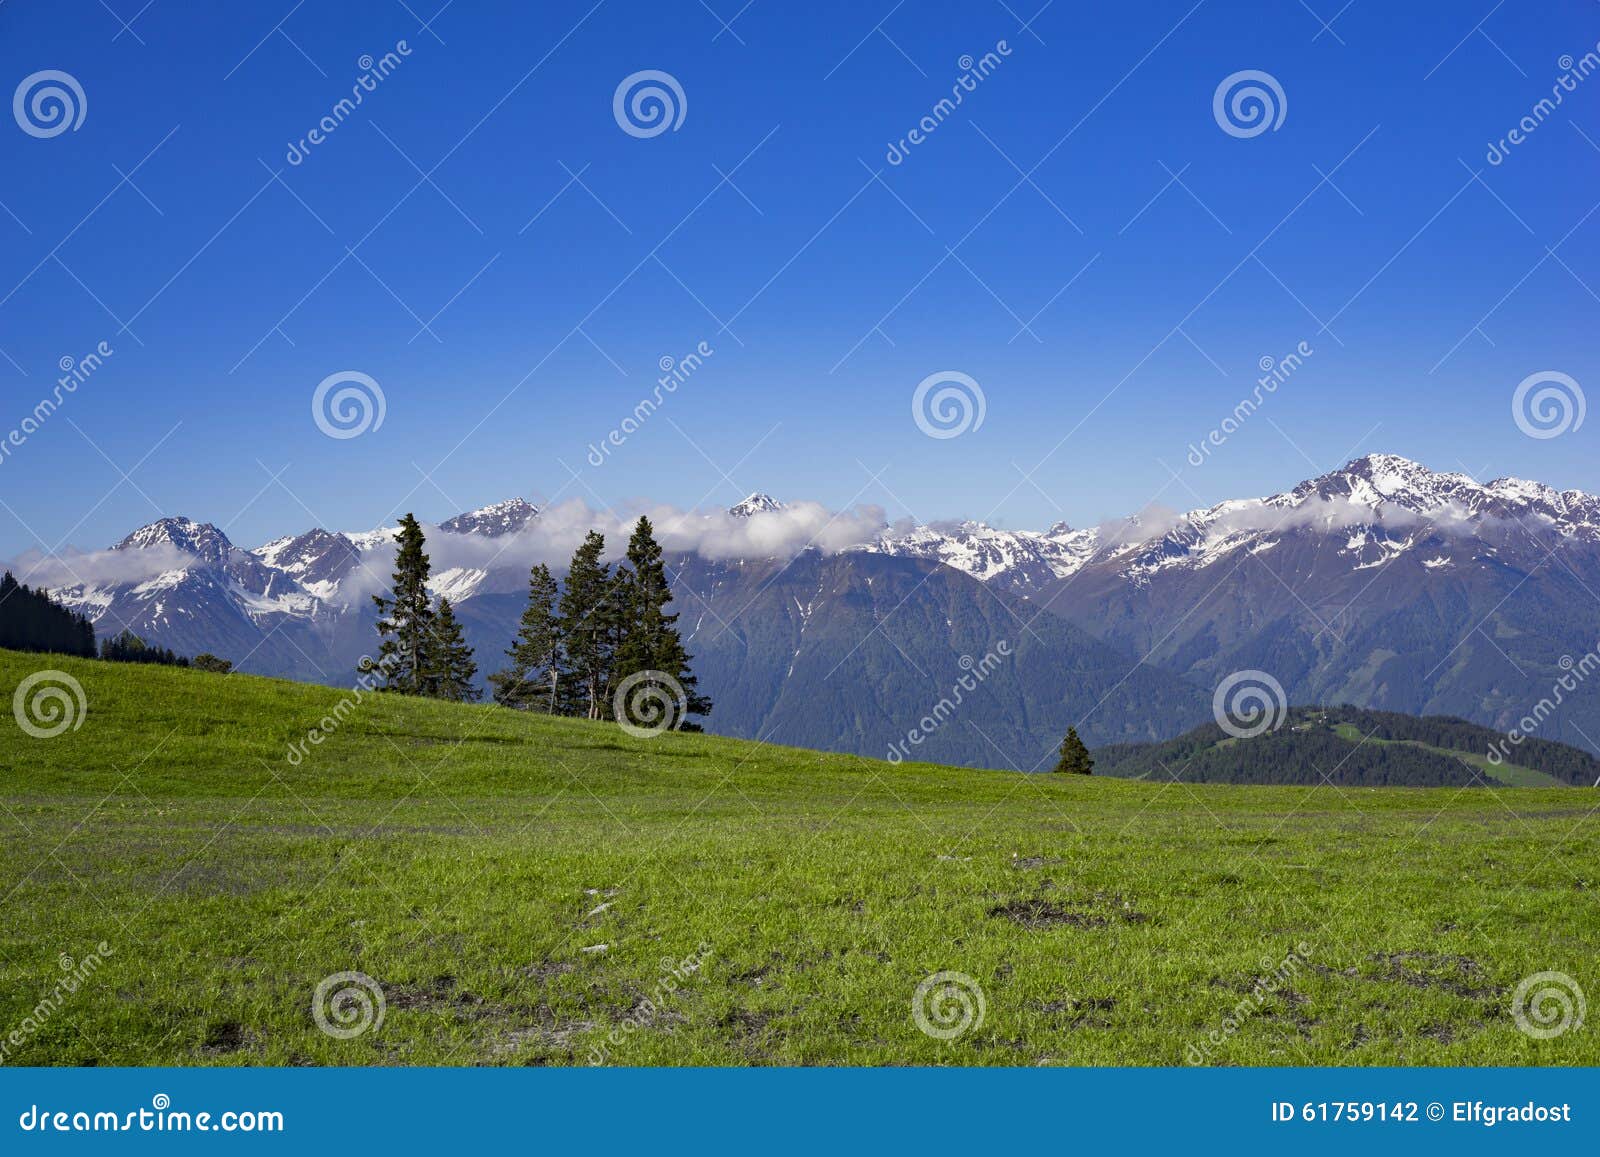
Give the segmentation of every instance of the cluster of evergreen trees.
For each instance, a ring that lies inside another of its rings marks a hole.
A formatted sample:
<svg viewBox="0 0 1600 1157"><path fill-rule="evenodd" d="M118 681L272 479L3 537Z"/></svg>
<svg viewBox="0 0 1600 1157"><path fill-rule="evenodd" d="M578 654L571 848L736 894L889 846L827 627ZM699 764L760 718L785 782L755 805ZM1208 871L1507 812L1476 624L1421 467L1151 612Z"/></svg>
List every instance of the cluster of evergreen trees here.
<svg viewBox="0 0 1600 1157"><path fill-rule="evenodd" d="M125 629L116 636L103 640L100 647L99 657L107 661L190 667L190 660L168 648L149 644L133 632Z"/></svg>
<svg viewBox="0 0 1600 1157"><path fill-rule="evenodd" d="M592 530L573 555L564 584L558 584L546 564L535 565L530 572L528 604L507 654L509 665L488 677L495 703L512 708L601 720L615 719L614 691L632 676L660 683L680 709L670 725L683 730L699 730L687 717L708 715L712 702L700 693L676 625L677 615L665 611L672 597L661 550L648 519L641 517L629 540L625 560L613 569L604 561L605 537ZM381 643L378 660L368 668L382 671L384 690L454 700L475 700L477 665L447 598L434 605L426 587L431 568L420 523L409 513L401 522L393 584L388 596L376 596Z"/></svg>
<svg viewBox="0 0 1600 1157"><path fill-rule="evenodd" d="M572 557L564 589L559 590L546 565L536 565L530 574L529 601L508 654L509 666L489 677L497 703L517 708L596 719L615 719L614 692L626 681L639 675L665 692L661 699L677 703L676 714L667 725L684 731L701 729L687 717L708 715L713 704L700 693L676 624L678 616L665 610L672 597L661 550L649 519L641 516L630 537L625 559L613 572L603 560L605 537L591 530Z"/></svg>
<svg viewBox="0 0 1600 1157"><path fill-rule="evenodd" d="M54 601L46 591L19 583L9 571L0 577L0 648L32 652L48 652L93 657L96 650L95 632L89 620Z"/></svg>
<svg viewBox="0 0 1600 1157"><path fill-rule="evenodd" d="M0 576L0 648L20 651L65 654L111 661L179 666L226 674L233 668L230 661L205 653L189 660L170 649L146 643L141 637L126 629L115 636L100 641L97 650L96 633L90 619L58 603L47 591L22 584L9 571Z"/></svg>

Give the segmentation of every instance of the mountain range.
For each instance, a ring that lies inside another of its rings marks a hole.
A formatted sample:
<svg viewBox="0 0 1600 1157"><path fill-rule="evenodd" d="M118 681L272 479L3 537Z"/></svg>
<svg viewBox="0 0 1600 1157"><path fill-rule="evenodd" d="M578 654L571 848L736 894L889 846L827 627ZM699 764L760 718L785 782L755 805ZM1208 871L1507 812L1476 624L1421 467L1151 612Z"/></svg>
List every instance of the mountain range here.
<svg viewBox="0 0 1600 1157"><path fill-rule="evenodd" d="M1600 751L1600 690L1572 677L1600 663L1600 497L1507 477L1484 484L1392 455L1372 454L1280 493L1179 513L1151 509L1101 527L1014 531L975 521L893 524L754 494L731 509L660 518L682 627L704 690L716 703L709 730L826 749L1028 770L1044 765L1067 725L1096 745L1169 739L1210 718L1213 688L1233 671L1270 673L1291 703L1341 703L1410 714L1451 714L1503 731L1539 706L1539 736ZM387 585L394 528L342 533L320 527L243 550L213 524L172 516L138 529L106 551L16 560L10 569L93 619L102 636L125 628L180 653L216 652L246 671L342 684L374 642L371 595ZM581 535L587 513L512 498L427 527L435 593L452 598L486 675L514 634L532 560L561 564Z"/></svg>

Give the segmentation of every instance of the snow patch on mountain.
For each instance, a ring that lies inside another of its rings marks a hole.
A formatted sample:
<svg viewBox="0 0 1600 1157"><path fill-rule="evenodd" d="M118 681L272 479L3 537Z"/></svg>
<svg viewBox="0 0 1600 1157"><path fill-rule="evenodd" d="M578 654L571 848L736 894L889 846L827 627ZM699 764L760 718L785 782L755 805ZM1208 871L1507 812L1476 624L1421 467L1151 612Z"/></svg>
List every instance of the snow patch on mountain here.
<svg viewBox="0 0 1600 1157"><path fill-rule="evenodd" d="M1060 522L1047 533L1005 530L971 520L920 525L905 523L890 527L856 550L941 562L984 581L1024 590L1076 573L1094 554L1101 538L1095 530L1076 531Z"/></svg>
<svg viewBox="0 0 1600 1157"><path fill-rule="evenodd" d="M1500 545L1554 535L1600 542L1600 498L1511 476L1480 484L1462 472L1439 472L1397 455L1370 454L1276 495L1226 501L1184 513L1157 508L1082 530L1059 522L1044 531L1002 529L976 520L887 524L877 507L834 513L816 502L783 502L758 491L727 510L689 511L658 505L615 515L573 499L544 510L518 497L459 514L428 530L428 548L435 570L430 589L459 603L485 591L518 591L535 561L560 567L591 528L605 533L610 558L619 556L638 514L648 514L667 553L730 561L787 558L803 550L872 552L936 562L1024 595L1091 567L1141 586L1168 568L1202 569L1227 560L1265 554L1296 534L1319 534L1351 570L1374 570L1416 550L1428 555L1416 562L1429 570L1490 563ZM237 550L218 526L175 516L139 528L109 550L41 558L15 567L21 579L57 591L66 603L98 620L171 622L173 616L223 611L268 627L279 616L310 620L336 617L367 605L367 597L387 585L397 527L339 533L318 528L273 540L251 551ZM1472 542L1471 553L1439 548L1446 539Z"/></svg>

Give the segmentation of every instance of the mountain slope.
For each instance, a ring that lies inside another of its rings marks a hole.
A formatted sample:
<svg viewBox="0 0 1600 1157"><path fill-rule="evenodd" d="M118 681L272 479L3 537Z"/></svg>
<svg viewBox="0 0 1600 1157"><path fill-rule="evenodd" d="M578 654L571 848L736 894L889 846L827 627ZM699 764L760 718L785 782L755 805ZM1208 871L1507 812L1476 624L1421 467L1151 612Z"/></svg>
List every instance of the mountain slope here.
<svg viewBox="0 0 1600 1157"><path fill-rule="evenodd" d="M1033 764L1032 749L1062 724L1064 704L1087 710L1116 688L1098 713L1129 712L1122 720L1089 719L1088 735L1099 742L1164 735L1194 720L1187 690L1144 687L1162 671L1205 689L1236 670L1265 670L1298 702L1348 702L1407 713L1452 714L1506 730L1533 716L1540 736L1600 749L1600 681L1585 678L1600 662L1600 498L1514 478L1481 483L1390 455L1371 455L1273 496L1228 501L1182 515L1151 512L1088 530L1009 531L974 521L892 526L755 493L728 511L675 514L662 527L706 551L681 560L679 612L698 623L710 602L724 621L698 624L692 638L719 710L710 725L739 734L778 732L871 755L917 726L919 703L938 703L955 684L952 663L983 656L982 638L958 638L947 623L980 623L987 639L1014 636L1025 677L1015 688L996 683L940 739L949 761ZM107 634L126 628L187 654L205 650L236 660L243 670L337 683L373 645L371 594L388 582L393 530L309 531L242 552L215 525L174 517L141 528L105 553L62 559L49 586ZM513 498L428 526L434 591L455 603L485 673L497 667L521 609L530 557L559 564L588 523L584 511L547 511ZM1144 657L1139 679L1102 676ZM809 718L804 701L817 698L831 722ZM805 551L823 529L828 552ZM801 611L826 594L821 617ZM931 567L940 581L918 590ZM22 581L43 581L19 563Z"/></svg>
<svg viewBox="0 0 1600 1157"><path fill-rule="evenodd" d="M1204 693L1078 630L947 567L918 560L850 553L828 556L810 550L790 563L717 564L695 557L674 560L676 609L703 688L717 701L708 726L721 733L871 755L1032 770L1048 759L1069 725L1099 743L1169 734L1209 714Z"/></svg>
<svg viewBox="0 0 1600 1157"><path fill-rule="evenodd" d="M1114 643L1150 656L1152 662L1213 685L1232 671L1256 669L1273 674L1293 701L1347 702L1414 714L1453 714L1504 730L1544 700L1550 708L1539 734L1590 748L1600 735L1600 684L1566 678L1569 668L1589 669L1600 630L1600 500L1508 479L1481 486L1460 475L1437 475L1406 461L1374 455L1283 495L1218 507L1190 516L1168 533L1095 562L1039 591L1035 603Z"/></svg>
<svg viewBox="0 0 1600 1157"><path fill-rule="evenodd" d="M51 1015L7 1043L6 1065L752 1065L1154 1065L1597 1064L1600 1038L1591 1028L1536 1041L1506 1015L1511 992L1531 971L1600 957L1600 923L1583 884L1600 853L1600 826L1579 823L1571 790L1342 792L1161 784L886 763L691 733L637 739L611 724L269 680L0 651L0 688L50 666L82 687L81 727L34 739L2 720L0 822L0 1024L21 1027L63 979L63 951L79 962L108 937L115 953ZM985 996L988 1020L949 1040L922 1032L911 1003L933 969L959 969ZM1229 1034L1217 1031L1267 976L1293 965L1276 995ZM144 934L116 934L118 915Z"/></svg>
<svg viewBox="0 0 1600 1157"><path fill-rule="evenodd" d="M1503 755L1505 737L1499 732L1449 716L1420 717L1348 707L1288 709L1277 726L1258 735L1234 736L1213 722L1162 743L1112 745L1095 752L1097 773L1123 777L1200 783L1287 784L1351 786L1593 786L1600 777L1600 758L1565 744L1530 738Z"/></svg>

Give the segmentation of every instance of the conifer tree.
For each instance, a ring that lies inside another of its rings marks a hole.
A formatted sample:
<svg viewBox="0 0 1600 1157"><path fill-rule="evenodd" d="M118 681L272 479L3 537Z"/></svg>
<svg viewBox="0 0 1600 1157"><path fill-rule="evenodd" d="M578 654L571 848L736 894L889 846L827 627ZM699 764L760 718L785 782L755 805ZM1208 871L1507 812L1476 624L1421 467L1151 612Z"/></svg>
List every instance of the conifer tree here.
<svg viewBox="0 0 1600 1157"><path fill-rule="evenodd" d="M621 602L623 610L621 635L616 653L615 682L642 671L660 671L677 684L685 704L685 715L706 715L711 711L711 700L697 692L697 680L688 664L692 657L685 651L676 624L679 615L664 610L673 597L661 550L653 535L653 527L647 517L641 517L635 527L626 552L631 576ZM700 729L682 718L673 724L681 729L696 730Z"/></svg>
<svg viewBox="0 0 1600 1157"><path fill-rule="evenodd" d="M616 593L607 565L602 561L604 537L591 530L572 558L559 606L561 632L572 676L561 696L562 713L596 719L605 718L611 676L617 612L613 597Z"/></svg>
<svg viewBox="0 0 1600 1157"><path fill-rule="evenodd" d="M421 526L409 512L402 520L396 538L398 549L389 597L373 595L379 617L377 627L381 640L378 661L367 669L381 671L385 681L380 689L416 695L425 694L434 615L427 587L430 567Z"/></svg>
<svg viewBox="0 0 1600 1157"><path fill-rule="evenodd" d="M425 654L424 693L432 697L459 702L477 701L481 691L473 682L477 672L472 649L465 641L461 627L448 598L442 598L430 624L430 638Z"/></svg>
<svg viewBox="0 0 1600 1157"><path fill-rule="evenodd" d="M557 610L558 592L556 583L545 564L537 564L530 572L528 604L521 617L518 634L506 654L511 663L505 668L489 677L495 702L508 707L555 713L564 664L560 618Z"/></svg>
<svg viewBox="0 0 1600 1157"><path fill-rule="evenodd" d="M1074 727L1070 727L1061 745L1059 762L1053 770L1057 773L1091 775L1093 768L1093 760Z"/></svg>

